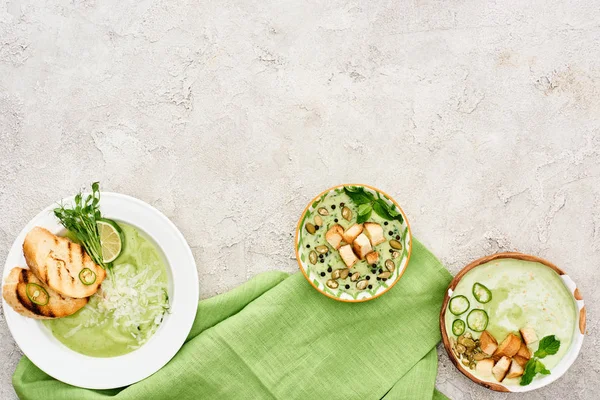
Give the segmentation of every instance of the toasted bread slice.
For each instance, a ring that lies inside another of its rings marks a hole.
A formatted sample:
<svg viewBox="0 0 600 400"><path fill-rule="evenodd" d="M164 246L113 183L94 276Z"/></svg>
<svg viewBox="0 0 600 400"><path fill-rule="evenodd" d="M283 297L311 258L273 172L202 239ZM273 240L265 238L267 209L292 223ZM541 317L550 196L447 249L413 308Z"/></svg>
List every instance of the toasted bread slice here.
<svg viewBox="0 0 600 400"><path fill-rule="evenodd" d="M79 244L74 243L66 238L57 236L42 227L35 227L26 236L23 245L23 250L26 261L32 272L43 282L52 289L64 296L76 298L82 298L91 296L97 291L99 286L106 276L104 269L94 263L90 257ZM96 274L95 282L86 286L79 278L79 274L86 267Z"/></svg>
<svg viewBox="0 0 600 400"><path fill-rule="evenodd" d="M354 224L346 230L343 236L344 241L348 244L350 244L362 233L363 229L363 224Z"/></svg>
<svg viewBox="0 0 600 400"><path fill-rule="evenodd" d="M510 368L507 375L506 374L506 378L515 378L520 376L523 375L524 371L523 367L517 362L513 359L511 363Z"/></svg>
<svg viewBox="0 0 600 400"><path fill-rule="evenodd" d="M63 296L50 288L38 279L31 270L15 267L11 271L5 281L3 288L3 296L7 303L18 313L27 317L38 319L50 319L64 317L73 314L87 304L88 298L77 299ZM47 304L43 305L36 304L30 300L27 294L27 283L37 284L48 292L48 300Z"/></svg>
<svg viewBox="0 0 600 400"><path fill-rule="evenodd" d="M343 235L344 231L342 226L336 224L336 225L332 226L327 232L325 236L326 240L333 248L337 250L340 246L343 239L342 235Z"/></svg>
<svg viewBox="0 0 600 400"><path fill-rule="evenodd" d="M368 222L364 224L364 231L367 236L371 242L372 246L375 246L385 241L385 238L383 233L383 229L380 224L376 223Z"/></svg>
<svg viewBox="0 0 600 400"><path fill-rule="evenodd" d="M524 342L528 345L532 343L537 341L538 339L534 329L529 327L520 330L520 332Z"/></svg>
<svg viewBox="0 0 600 400"><path fill-rule="evenodd" d="M512 357L517 354L521 346L521 341L519 337L512 333L510 333L498 347L493 356L501 357L503 356Z"/></svg>
<svg viewBox="0 0 600 400"><path fill-rule="evenodd" d="M519 364L520 366L524 368L528 361L529 360L517 354L513 358L513 362L515 362Z"/></svg>
<svg viewBox="0 0 600 400"><path fill-rule="evenodd" d="M492 375L492 370L494 366L494 360L490 359L484 359L477 362L476 367L477 372L487 377L491 377Z"/></svg>
<svg viewBox="0 0 600 400"><path fill-rule="evenodd" d="M368 264L376 264L379 260L379 254L377 251L373 251L369 253L365 255L365 257Z"/></svg>
<svg viewBox="0 0 600 400"><path fill-rule="evenodd" d="M516 355L520 356L528 360L531 358L531 353L526 344L525 343L521 343L521 345Z"/></svg>
<svg viewBox="0 0 600 400"><path fill-rule="evenodd" d="M353 248L355 253L361 260L365 258L366 255L372 251L372 247L370 242L367 236L363 233L362 233L356 237L353 243Z"/></svg>
<svg viewBox="0 0 600 400"><path fill-rule="evenodd" d="M348 268L351 268L358 260L358 259L354 253L350 244L347 244L339 248L339 253L342 259Z"/></svg>
<svg viewBox="0 0 600 400"><path fill-rule="evenodd" d="M504 379L511 364L511 359L505 356L503 356L495 365L492 369L492 372L497 381L501 382Z"/></svg>
<svg viewBox="0 0 600 400"><path fill-rule="evenodd" d="M482 333L479 340L480 340L480 347L485 354L491 355L495 352L498 347L498 345L496 340L487 330L483 332Z"/></svg>

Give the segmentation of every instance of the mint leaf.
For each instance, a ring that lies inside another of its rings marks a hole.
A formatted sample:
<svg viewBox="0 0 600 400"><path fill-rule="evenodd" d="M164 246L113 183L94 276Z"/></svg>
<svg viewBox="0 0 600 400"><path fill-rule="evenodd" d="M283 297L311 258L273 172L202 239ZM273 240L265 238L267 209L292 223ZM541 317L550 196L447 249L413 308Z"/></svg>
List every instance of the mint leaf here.
<svg viewBox="0 0 600 400"><path fill-rule="evenodd" d="M371 200L372 194L370 198L368 194L363 191L362 188L358 188L361 190L355 191L350 190L346 187L344 187L344 189L347 195L352 199L355 204L360 205L364 204L371 203L372 199Z"/></svg>
<svg viewBox="0 0 600 400"><path fill-rule="evenodd" d="M372 209L372 207L370 203L366 203L368 204L363 204L358 207L358 214L359 216L368 214Z"/></svg>
<svg viewBox="0 0 600 400"><path fill-rule="evenodd" d="M560 340L556 339L555 335L549 335L540 340L538 350L533 355L539 358L543 358L549 355L553 355L557 353L560 347Z"/></svg>
<svg viewBox="0 0 600 400"><path fill-rule="evenodd" d="M550 372L541 361L537 360L536 359L535 367L535 371L536 373L540 373L546 375L550 374Z"/></svg>
<svg viewBox="0 0 600 400"><path fill-rule="evenodd" d="M531 358L527 363L524 369L524 372L521 378L520 385L523 386L529 385L532 381L534 377L536 374L536 367L537 363L535 359Z"/></svg>
<svg viewBox="0 0 600 400"><path fill-rule="evenodd" d="M388 220L393 220L394 218L390 214L388 210L387 205L384 200L378 199L373 205L373 209L377 215L378 215L382 218Z"/></svg>
<svg viewBox="0 0 600 400"><path fill-rule="evenodd" d="M357 218L357 223L360 224L365 222L370 219L372 212L372 206L371 208L370 204L365 204L365 206L368 206L368 210L366 214L362 215L359 214Z"/></svg>

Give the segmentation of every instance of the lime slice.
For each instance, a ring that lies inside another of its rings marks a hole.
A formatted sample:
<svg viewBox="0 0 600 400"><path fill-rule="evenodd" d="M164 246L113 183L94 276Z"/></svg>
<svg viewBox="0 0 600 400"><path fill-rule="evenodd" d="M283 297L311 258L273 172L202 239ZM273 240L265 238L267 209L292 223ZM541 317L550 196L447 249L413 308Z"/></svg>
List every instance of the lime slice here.
<svg viewBox="0 0 600 400"><path fill-rule="evenodd" d="M122 231L115 221L105 219L101 219L97 221L97 226L101 244L103 261L105 263L109 263L115 260L120 254L122 252L124 240L122 236Z"/></svg>

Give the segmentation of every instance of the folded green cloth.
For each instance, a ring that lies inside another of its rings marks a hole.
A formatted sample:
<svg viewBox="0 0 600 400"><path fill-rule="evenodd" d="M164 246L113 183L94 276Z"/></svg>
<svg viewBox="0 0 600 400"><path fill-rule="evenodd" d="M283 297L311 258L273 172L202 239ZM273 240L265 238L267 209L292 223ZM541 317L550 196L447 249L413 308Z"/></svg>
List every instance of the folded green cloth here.
<svg viewBox="0 0 600 400"><path fill-rule="evenodd" d="M14 388L21 399L158 399L380 399L446 399L433 388L437 371L436 345L440 339L438 318L445 290L452 276L418 240L413 240L413 251L409 266L399 283L382 297L369 302L352 304L337 302L318 293L299 273L291 275L280 272L270 272L259 275L232 291L200 302L195 323L185 345L167 365L149 378L125 388L95 391L74 387L55 380L40 370L24 356L13 375Z"/></svg>

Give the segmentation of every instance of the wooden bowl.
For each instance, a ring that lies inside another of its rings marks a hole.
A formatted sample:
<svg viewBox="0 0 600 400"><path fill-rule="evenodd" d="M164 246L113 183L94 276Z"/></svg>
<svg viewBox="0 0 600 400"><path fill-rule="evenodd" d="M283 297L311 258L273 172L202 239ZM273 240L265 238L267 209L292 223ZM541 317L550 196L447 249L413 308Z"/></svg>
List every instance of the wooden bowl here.
<svg viewBox="0 0 600 400"><path fill-rule="evenodd" d="M573 363L579 354L582 344L586 326L586 312L583 298L574 281L560 268L548 261L535 256L514 252L505 252L484 257L476 260L464 267L452 280L447 290L440 314L440 326L443 344L451 361L460 372L474 382L489 389L500 392L524 392L534 390L547 385L561 377ZM532 383L526 386L510 385L482 380L471 373L469 369L462 365L452 350L447 331L445 318L448 305L456 287L467 272L481 265L497 259L514 259L535 262L542 264L559 274L565 286L572 295L578 311L577 318L578 329L574 334L570 347L558 364L552 369L550 375L536 376Z"/></svg>

